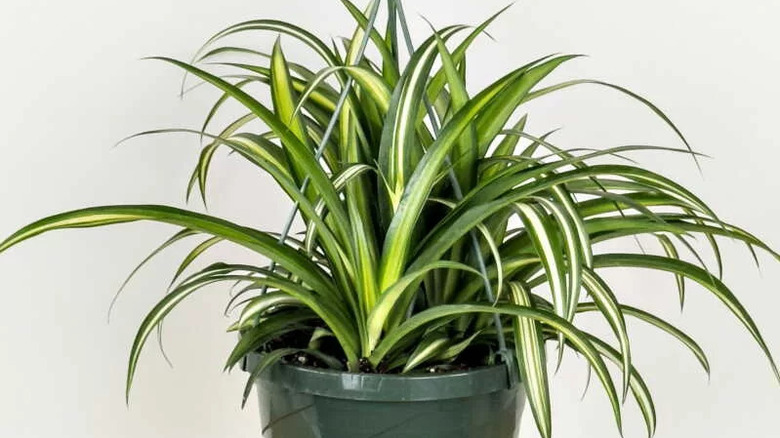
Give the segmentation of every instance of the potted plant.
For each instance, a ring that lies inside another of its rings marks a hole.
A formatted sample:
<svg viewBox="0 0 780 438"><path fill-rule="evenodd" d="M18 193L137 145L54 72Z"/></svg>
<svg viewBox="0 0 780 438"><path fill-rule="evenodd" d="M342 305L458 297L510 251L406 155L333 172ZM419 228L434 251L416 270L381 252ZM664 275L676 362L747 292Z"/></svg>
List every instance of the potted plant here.
<svg viewBox="0 0 780 438"><path fill-rule="evenodd" d="M222 282L233 291L228 308L242 310L229 329L239 337L225 369L243 366L249 373L244 402L254 386L260 395L265 437L513 437L526 399L542 437L552 436L548 365L560 364L565 349L572 349L587 361L608 395L619 428L622 403L629 394L636 399L651 436L656 422L653 400L633 362L626 318L636 318L670 334L689 348L707 372L710 366L701 348L687 334L651 313L623 304L600 273L606 268L641 268L667 272L676 277L681 307L687 281L698 283L720 300L750 332L778 375L771 353L750 315L723 281L718 237L735 239L780 259L780 255L750 233L721 219L698 196L666 177L622 160L631 152L645 150L698 157L669 118L647 100L622 87L589 79L544 85L546 76L577 55L549 55L513 70L476 93L466 87L466 53L499 13L476 27L452 26L436 30L419 47L413 47L400 0L372 1L365 12L341 0L358 25L349 39L330 45L304 29L285 22L261 19L233 25L212 37L189 63L158 57L223 92L200 129L151 131L143 134L190 132L206 140L187 189L204 195L213 154L223 148L271 175L295 205L281 232L266 232L217 217L167 206L139 205L96 207L54 215L24 227L0 243L0 252L47 231L153 220L180 228L142 263L177 242L194 236L203 239L184 259L166 296L143 320L131 350L127 378L128 397L141 349L166 316L184 299L206 285ZM620 92L646 106L678 134L684 147L622 146L600 150L568 149L554 144L549 134L534 135L527 131L524 103L586 83ZM228 37L249 32L277 33L306 44L327 66L318 72L287 60L279 40L268 53L229 44ZM191 264L214 244L224 241L243 246L269 259L271 265L216 263L186 275ZM642 235L657 239L661 252L601 253L595 244ZM578 314L599 313L614 331L613 343L578 328ZM227 101L237 101L247 113L212 134L213 119ZM691 241L692 236L703 236L718 262L717 270L708 269ZM266 106L246 88L259 83L270 88L271 104ZM221 77L205 70L214 63L234 70ZM387 25L378 29L377 16L386 5ZM300 233L291 234L298 213L303 225ZM547 345L558 346L554 355L548 357Z"/></svg>

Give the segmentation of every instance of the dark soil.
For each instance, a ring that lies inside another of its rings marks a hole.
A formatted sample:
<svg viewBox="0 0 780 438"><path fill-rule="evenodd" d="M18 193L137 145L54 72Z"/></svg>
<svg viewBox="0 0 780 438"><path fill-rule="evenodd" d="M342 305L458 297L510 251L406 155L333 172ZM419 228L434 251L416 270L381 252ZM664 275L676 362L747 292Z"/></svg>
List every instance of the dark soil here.
<svg viewBox="0 0 780 438"><path fill-rule="evenodd" d="M454 361L449 363L433 364L418 369L412 374L443 374L457 372L463 372L491 364L489 360L493 355L493 349L485 345L475 345L468 348ZM267 352L283 348L307 348L312 332L311 330L301 330L286 334L267 343L261 351ZM290 365L308 367L318 369L331 369L324 362L312 355L302 352L284 359L282 362ZM321 340L318 350L333 357L340 358L346 370L346 361L341 357L342 353L339 345L334 339L326 338ZM381 365L375 370L365 358L360 360L360 372L367 374L400 374L400 369L388 370Z"/></svg>

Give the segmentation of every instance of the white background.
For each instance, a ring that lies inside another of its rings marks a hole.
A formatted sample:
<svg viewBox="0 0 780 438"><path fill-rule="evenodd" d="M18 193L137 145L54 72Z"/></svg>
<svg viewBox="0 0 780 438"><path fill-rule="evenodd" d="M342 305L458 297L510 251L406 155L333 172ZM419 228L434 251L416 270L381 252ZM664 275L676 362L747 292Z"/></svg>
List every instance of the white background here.
<svg viewBox="0 0 780 438"><path fill-rule="evenodd" d="M43 215L84 206L117 203L164 203L183 207L183 189L197 155L197 139L179 136L150 138L110 148L119 138L148 128L196 126L216 94L201 88L182 103L176 95L181 74L171 67L138 58L159 53L185 59L214 31L245 18L272 17L294 21L326 37L351 34L351 21L336 0L225 1L138 0L133 2L28 0L2 2L0 12L0 234L6 234ZM53 233L0 255L0 437L259 437L259 420L253 403L239 410L242 374L223 375L220 368L235 338L223 332L228 322L221 314L226 292L215 288L195 296L168 320L165 339L176 369L170 370L154 347L144 353L129 409L124 405L123 390L127 353L140 318L160 296L185 246L172 250L145 270L120 301L111 326L106 324L106 310L114 291L135 262L175 230L162 225L134 224L106 229ZM481 39L469 66L473 90L521 63L552 52L573 52L591 55L564 68L555 78L594 77L622 84L654 99L682 127L695 148L716 158L705 161L703 177L685 156L641 155L642 163L691 187L728 220L744 226L776 246L780 246L777 161L780 157L776 135L779 98L778 1L724 1L524 0L491 28L496 41ZM686 313L681 318L671 277L623 271L610 275L623 300L643 305L693 333L707 351L714 366L710 385L688 352L651 328L631 324L637 362L658 401L659 437L777 437L780 390L760 352L737 322L705 291L691 287ZM642 107L607 90L583 87L530 108L534 132L565 126L557 141L568 147L598 147L640 143L680 146L666 128ZM288 205L266 178L224 155L212 175L212 212L265 229L279 228ZM554 431L557 437L618 437L605 397L595 381L585 401L579 401L586 369L572 357L553 381ZM780 356L779 266L763 255L763 274L759 276L743 246L725 242L726 277L761 326L770 345ZM505 5L504 0L406 1L417 36L428 30L418 13L440 26L454 22L475 23ZM626 407L626 437L644 437L642 421L631 401ZM530 414L522 422L523 437L537 436ZM243 255L226 247L213 255ZM257 45L268 45L270 38L257 38ZM288 53L305 53L293 45Z"/></svg>

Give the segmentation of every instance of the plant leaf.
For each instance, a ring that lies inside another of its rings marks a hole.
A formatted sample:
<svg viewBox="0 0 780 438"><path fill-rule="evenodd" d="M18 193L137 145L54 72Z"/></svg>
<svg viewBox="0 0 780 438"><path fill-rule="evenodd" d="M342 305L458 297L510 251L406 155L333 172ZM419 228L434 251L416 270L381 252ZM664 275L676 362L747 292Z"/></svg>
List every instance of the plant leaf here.
<svg viewBox="0 0 780 438"><path fill-rule="evenodd" d="M682 261L659 256L630 254L607 254L595 256L594 261L594 268L621 267L633 267L660 270L682 275L698 283L718 297L721 301L742 323L746 327L767 357L776 376L780 381L780 374L768 347L754 322L746 310L723 282L713 276L707 271L695 265Z"/></svg>
<svg viewBox="0 0 780 438"><path fill-rule="evenodd" d="M664 250L668 258L676 259L680 259L677 249L669 237L663 234L656 234L656 236ZM681 311L684 307L685 299L685 276L678 274L675 276L676 280L680 302Z"/></svg>
<svg viewBox="0 0 780 438"><path fill-rule="evenodd" d="M410 286L418 284L422 276L435 269L455 269L473 273L477 275L481 275L479 271L462 263L447 261L439 261L407 274L381 293L376 305L369 314L367 321L369 340L369 344L372 350L376 346L380 339L382 331L386 324L393 310L401 299L404 293L413 290ZM405 309L400 309L402 313L405 313Z"/></svg>
<svg viewBox="0 0 780 438"><path fill-rule="evenodd" d="M129 283L140 270L143 267L152 259L164 250L179 241L198 234L198 233L192 230L185 228L178 232L154 250L135 267L128 276L117 291L114 296L109 307L108 314L109 323L112 311L119 297Z"/></svg>
<svg viewBox="0 0 780 438"><path fill-rule="evenodd" d="M428 309L413 316L400 326L388 333L369 358L370 362L375 366L380 363L386 354L400 341L406 338L412 333L428 324L444 318L477 313L496 314L530 318L552 327L561 333L575 345L590 362L603 384L611 403L618 428L622 429L620 401L611 377L602 359L591 343L584 334L564 319L550 312L521 306L507 305L488 306L484 305L467 304L463 305L443 305Z"/></svg>
<svg viewBox="0 0 780 438"><path fill-rule="evenodd" d="M689 336L681 330L656 316L640 309L625 305L621 305L620 310L625 315L634 317L650 324L662 330L676 338L692 352L708 375L710 374L710 366L706 355L701 347ZM593 303L583 303L578 306L578 312L589 312L598 311L598 307Z"/></svg>
<svg viewBox="0 0 780 438"><path fill-rule="evenodd" d="M520 378L528 395L529 403L539 431L543 438L548 438L552 436L551 408L548 376L544 340L539 322L533 319L522 317L517 317L514 322L515 350L518 362ZM531 307L532 305L529 291L522 284L515 282L509 283L513 303L519 306Z"/></svg>

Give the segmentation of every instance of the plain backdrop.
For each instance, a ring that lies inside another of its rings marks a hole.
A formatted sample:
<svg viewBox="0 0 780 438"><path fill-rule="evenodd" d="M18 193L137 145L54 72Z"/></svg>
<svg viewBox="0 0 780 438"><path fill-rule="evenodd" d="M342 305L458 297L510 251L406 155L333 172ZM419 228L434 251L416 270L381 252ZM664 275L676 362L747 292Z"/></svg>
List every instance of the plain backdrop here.
<svg viewBox="0 0 780 438"><path fill-rule="evenodd" d="M200 87L182 102L177 95L182 73L158 62L138 60L145 55L165 55L187 59L210 34L234 22L263 16L294 21L326 38L352 34L352 23L337 0L220 0L138 0L133 2L28 0L1 2L0 13L0 234L6 235L40 216L84 206L125 203L162 203L184 207L184 187L198 154L198 139L185 136L153 137L111 148L122 137L148 128L197 127L216 93ZM113 293L134 264L175 229L155 224L133 224L104 229L52 233L0 255L0 437L144 437L237 438L261 436L256 404L239 409L243 373L223 374L221 368L235 338L223 331L230 322L222 313L227 292L216 287L195 295L172 315L164 327L167 351L176 366L171 370L153 345L144 352L129 407L124 402L124 377L128 350L141 316L159 299L186 245L167 252L136 279L119 302L110 325L105 317ZM639 154L640 162L692 188L728 220L746 227L780 248L777 120L780 97L780 55L778 51L780 3L772 1L666 0L647 2L616 0L522 0L505 14L476 45L468 68L473 91L513 67L551 52L588 53L555 74L554 79L592 77L619 83L653 99L680 125L696 149L715 158L703 160L703 174L683 155ZM708 292L691 286L686 311L680 316L672 277L625 270L609 274L622 299L662 314L694 335L709 354L713 367L710 384L690 353L658 331L631 323L636 362L651 387L658 406L658 437L777 437L780 389L759 349L735 319ZM668 129L645 108L607 90L583 87L528 107L533 132L564 128L554 138L565 147L599 147L633 144L681 145ZM279 229L290 205L268 180L238 160L221 155L211 176L211 212L263 229ZM553 381L554 431L556 437L618 437L605 396L595 381L584 401L579 401L587 370L571 356ZM726 279L762 328L770 346L780 356L779 266L763 254L760 275L743 246L725 241ZM429 30L419 14L440 26L452 23L474 24L505 5L505 0L408 0L406 5L416 39ZM644 437L644 426L633 402L626 404L625 437ZM209 258L236 257L257 261L230 247L220 247ZM288 53L306 62L314 59L304 49L289 43ZM537 437L531 416L524 417L521 436ZM251 44L267 49L274 36L255 36Z"/></svg>

